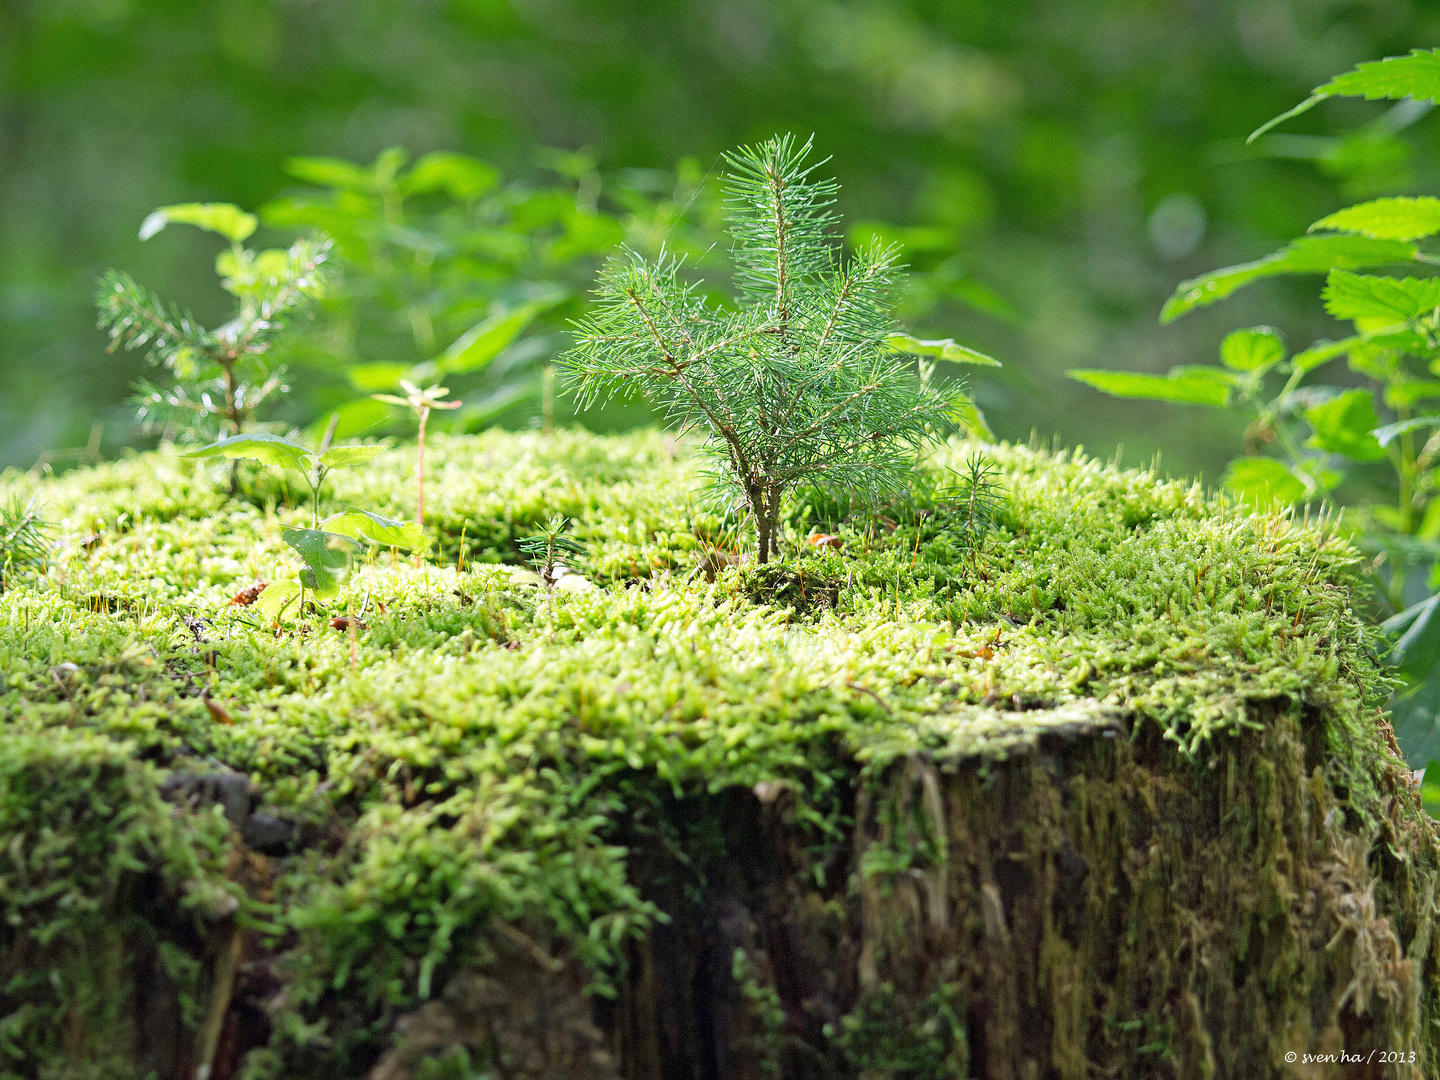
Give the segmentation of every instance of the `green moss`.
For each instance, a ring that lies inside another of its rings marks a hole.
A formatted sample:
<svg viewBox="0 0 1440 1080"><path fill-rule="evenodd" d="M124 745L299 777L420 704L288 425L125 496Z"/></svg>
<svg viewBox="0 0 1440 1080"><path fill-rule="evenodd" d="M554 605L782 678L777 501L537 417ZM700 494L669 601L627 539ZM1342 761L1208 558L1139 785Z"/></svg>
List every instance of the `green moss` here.
<svg viewBox="0 0 1440 1080"><path fill-rule="evenodd" d="M226 500L212 477L162 450L39 483L9 473L0 492L36 490L61 539L49 576L0 595L0 706L8 748L0 757L0 847L33 842L37 791L9 762L78 746L65 760L112 763L52 781L71 800L103 803L113 814L70 815L56 834L94 854L94 881L43 868L34 887L102 898L125 875L159 872L184 896L214 897L246 878L235 866L217 869L215 816L168 818L153 782L162 769L226 766L251 776L264 804L308 836L263 888L287 987L274 1038L273 1068L346 1070L372 1058L397 1010L415 1006L463 968L503 923L579 957L600 993L609 992L627 943L658 917L630 877L616 824L644 800L778 783L796 793L795 814L817 843L845 826L837 789L858 766L862 783L909 756L997 762L1037 747L1043 737L1140 720L1203 770L1223 737L1255 728L1277 700L1323 717L1324 776L1362 821L1390 816L1372 777L1390 754L1375 718L1388 684L1366 651L1370 633L1355 614L1356 553L1324 531L1208 500L1198 487L1025 447L987 447L1005 496L996 528L976 558L924 496L838 524L802 500L789 515L790 566L799 578L833 587L833 604L757 604L750 570L698 571L713 542L733 543L734 524L696 498L697 467L683 447L656 433L611 439L570 432L432 440L426 516L440 543L427 565L379 552L324 611L277 631L229 599L243 586L287 572L280 528L308 519L302 500L275 475L249 474L246 498ZM511 581L518 540L555 512L573 518L595 590L549 593ZM413 505L411 446L335 477L332 499L403 517ZM19 904L25 888L1 881L12 937L79 934L54 906ZM943 856L944 840L920 818L886 826L911 836L916 872ZM0 1039L13 1060L65 1053L23 1026ZM369 627L354 639L325 625L352 604ZM940 450L926 468L958 467L975 447L956 443ZM816 551L803 537L823 523L844 545ZM963 1031L940 1038L946 1062L963 1060ZM56 991L46 1008L80 1009L77 989ZM174 946L198 963L209 955L195 942ZM951 1075L926 1063L915 1075Z"/></svg>

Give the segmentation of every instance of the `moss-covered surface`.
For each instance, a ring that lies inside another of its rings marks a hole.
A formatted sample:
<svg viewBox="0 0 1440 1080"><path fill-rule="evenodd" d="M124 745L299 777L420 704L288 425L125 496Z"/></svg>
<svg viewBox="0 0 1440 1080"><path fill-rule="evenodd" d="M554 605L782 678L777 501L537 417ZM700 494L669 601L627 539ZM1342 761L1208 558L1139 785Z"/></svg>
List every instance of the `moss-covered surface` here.
<svg viewBox="0 0 1440 1080"><path fill-rule="evenodd" d="M736 545L732 524L694 499L695 465L665 437L556 433L439 441L430 450L429 523L440 543L425 566L382 552L323 610L277 632L230 597L291 565L279 531L307 515L276 475L246 475L241 498L171 453L139 456L37 485L61 541L49 575L0 595L0 1017L0 1072L29 1077L502 1077L1425 1076L1435 1073L1440 1013L1432 930L1440 847L1382 720L1385 683L1354 605L1358 566L1344 543L1312 529L1209 502L1197 488L1029 448L988 447L1006 495L1000 526L976 556L936 495L844 520L818 500L791 509L789 576L764 581L711 551ZM512 579L517 540L555 511L574 517L594 589L549 592ZM403 516L411 505L413 450L334 477L333 501ZM975 447L948 446L916 478L930 492ZM326 620L364 607L366 629L351 636ZM1369 1054L1366 1073L1302 1056ZM814 527L840 537L841 548L804 543ZM0 489L36 487L12 473Z"/></svg>

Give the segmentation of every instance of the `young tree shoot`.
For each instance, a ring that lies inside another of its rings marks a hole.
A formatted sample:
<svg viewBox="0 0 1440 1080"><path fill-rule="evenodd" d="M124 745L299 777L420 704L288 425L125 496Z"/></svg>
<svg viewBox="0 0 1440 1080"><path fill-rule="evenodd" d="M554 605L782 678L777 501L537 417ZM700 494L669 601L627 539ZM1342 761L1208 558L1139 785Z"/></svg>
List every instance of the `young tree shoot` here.
<svg viewBox="0 0 1440 1080"><path fill-rule="evenodd" d="M138 416L149 427L186 429L200 440L244 432L257 408L273 393L284 390L281 374L268 363L267 353L278 336L308 309L325 288L329 241L318 234L296 241L289 249L256 251L242 245L259 224L256 217L230 204L185 204L160 208L147 217L139 233L142 240L151 238L171 222L191 224L226 237L231 243L215 260L222 287L237 299L236 311L230 320L211 331L163 301L123 272L112 270L103 277L96 296L99 326L110 334L110 349L146 349L146 360L171 372L173 384L164 388L143 380L137 387Z"/></svg>
<svg viewBox="0 0 1440 1080"><path fill-rule="evenodd" d="M267 466L295 472L304 478L311 492L312 523L309 528L283 528L281 539L297 553L305 566L297 581L271 583L254 603L257 610L276 618L292 600L300 600L296 612L303 611L306 588L320 597L335 592L350 571L354 558L364 542L413 550L426 548L429 542L415 523L395 520L352 507L323 519L319 517L320 493L329 472L367 462L385 451L383 447L359 445L330 447L337 420L333 416L318 452L281 437L263 433L250 433L228 437L184 456L199 459L250 459Z"/></svg>
<svg viewBox="0 0 1440 1080"><path fill-rule="evenodd" d="M738 296L734 306L718 306L682 276L681 262L664 254L653 263L628 250L602 272L594 312L579 323L580 343L562 361L582 404L642 391L684 429L700 428L715 462L714 479L740 496L757 523L757 560L764 564L777 550L782 498L800 482L849 490L867 499L893 495L905 488L916 452L934 433L964 421L967 401L958 382L923 387L893 341L893 298L899 269L896 249L875 247L842 261L833 208L838 185L812 176L819 163L806 164L812 145L787 135L727 155L726 200Z"/></svg>
<svg viewBox="0 0 1440 1080"><path fill-rule="evenodd" d="M28 502L22 502L19 496L13 496L6 502L0 503L0 594L11 586L17 574L41 570L47 562L51 528L39 515L36 498L32 497Z"/></svg>
<svg viewBox="0 0 1440 1080"><path fill-rule="evenodd" d="M520 540L519 547L530 557L547 586L554 586L560 575L556 572L563 555L581 555L585 549L580 542L564 535L570 524L569 519L561 515L552 515L538 533Z"/></svg>

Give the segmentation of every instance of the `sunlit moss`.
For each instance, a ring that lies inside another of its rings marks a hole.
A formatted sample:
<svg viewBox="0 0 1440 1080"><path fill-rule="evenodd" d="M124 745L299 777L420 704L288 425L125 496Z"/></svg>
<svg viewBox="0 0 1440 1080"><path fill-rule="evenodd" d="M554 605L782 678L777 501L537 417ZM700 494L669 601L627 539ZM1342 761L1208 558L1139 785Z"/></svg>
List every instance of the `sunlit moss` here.
<svg viewBox="0 0 1440 1080"><path fill-rule="evenodd" d="M628 875L612 829L636 791L649 786L673 795L781 780L797 789L801 817L827 828L837 770L878 771L915 749L942 758L1005 757L1049 731L1140 717L1202 764L1219 736L1254 724L1277 699L1303 704L1326 717L1332 783L1345 786L1355 813L1378 816L1371 764L1387 754L1374 710L1388 688L1356 613L1357 556L1339 539L1279 517L1253 516L1206 498L1198 486L1023 447L987 447L1004 495L996 529L973 554L926 496L835 522L798 504L788 518L789 567L835 599L804 612L753 601L748 568L701 566L714 540L735 545L733 522L697 494L698 469L683 447L656 433L613 439L574 432L433 440L426 521L441 541L424 566L390 552L375 553L325 609L276 629L230 599L249 583L294 571L279 531L309 514L276 474L247 474L244 498L227 499L209 474L163 450L39 483L9 473L0 488L37 492L59 538L47 576L0 595L0 706L7 740L78 740L121 772L114 818L76 816L64 824L98 852L125 842L135 872L179 866L180 895L219 896L236 876L207 856L215 838L196 824L193 855L176 854L170 832L140 846L127 840L134 814L152 814L163 770L227 767L250 775L268 809L327 839L281 861L267 926L290 932L288 1016L276 1038L306 1062L304 1024L336 993L364 1002L324 1053L340 1056L373 1036L374 1015L424 997L472 948L490 919L539 926L576 950L601 985L621 943L656 917ZM518 540L553 513L573 518L594 590L550 592L512 580ZM413 502L408 446L336 477L332 499L403 517ZM0 771L0 851L33 844L33 794ZM48 909L19 907L4 933L63 950L78 931ZM64 885L85 903L104 905L104 875ZM952 443L925 466L937 477L977 447ZM363 610L366 629L352 636L328 627L329 616ZM805 542L820 527L841 547ZM34 1009L67 1007L41 994Z"/></svg>

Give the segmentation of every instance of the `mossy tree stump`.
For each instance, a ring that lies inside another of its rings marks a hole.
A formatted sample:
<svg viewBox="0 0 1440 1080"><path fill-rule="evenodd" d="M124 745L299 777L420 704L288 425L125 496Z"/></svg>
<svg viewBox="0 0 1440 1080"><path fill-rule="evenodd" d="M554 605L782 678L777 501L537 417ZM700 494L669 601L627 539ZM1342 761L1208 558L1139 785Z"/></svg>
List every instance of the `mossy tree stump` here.
<svg viewBox="0 0 1440 1080"><path fill-rule="evenodd" d="M988 446L1006 493L1000 529L972 559L942 507L926 496L842 521L818 500L793 507L784 589L709 554L736 541L728 523L693 499L694 465L658 434L613 439L563 433L443 441L431 450L437 552L423 568L383 553L358 572L336 607L277 633L230 597L287 565L279 529L305 512L273 477L250 475L238 499L170 453L142 455L38 485L63 538L49 576L0 595L0 939L0 1073L25 1077L696 1078L1426 1077L1437 1071L1434 921L1440 847L1383 719L1386 684L1359 616L1357 559L1343 542L1306 526L1209 502L1197 488L1034 449ZM548 592L511 578L517 539L556 511L576 519L594 589ZM336 483L335 499L402 516L412 495L404 448ZM369 603L356 637L328 628L327 616ZM841 549L802 543L815 526L841 537ZM956 443L930 463L937 471L976 450Z"/></svg>

